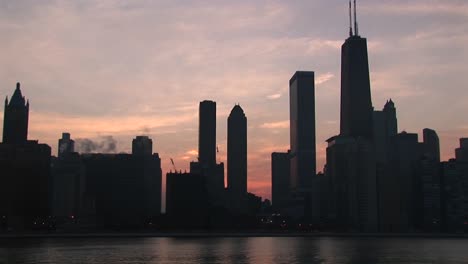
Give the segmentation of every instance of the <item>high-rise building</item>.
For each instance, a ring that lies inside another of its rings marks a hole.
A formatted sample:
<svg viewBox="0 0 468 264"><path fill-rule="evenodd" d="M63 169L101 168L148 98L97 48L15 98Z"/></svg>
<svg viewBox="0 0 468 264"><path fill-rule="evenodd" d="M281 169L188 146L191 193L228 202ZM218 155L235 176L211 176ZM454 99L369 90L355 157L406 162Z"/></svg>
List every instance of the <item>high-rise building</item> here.
<svg viewBox="0 0 468 264"><path fill-rule="evenodd" d="M134 227L143 225L161 213L161 184L162 180L161 163L158 153L155 153L149 156L142 156L130 154L86 154L82 155L82 160L85 167L86 175L86 199L91 200L94 207L98 226L105 227L124 226Z"/></svg>
<svg viewBox="0 0 468 264"><path fill-rule="evenodd" d="M371 100L370 83L367 48L367 40L359 36L356 15L356 4L354 10L354 33L351 23L351 3L350 6L350 36L345 40L341 50L341 97L340 120L340 135L328 139L326 174L328 178L331 198L328 199L331 206L329 212L330 216L338 227L350 230L371 231L376 231L378 227L377 184L376 180L377 166L376 148L373 139L374 128L373 123L373 109ZM385 130L385 124L383 117L379 129Z"/></svg>
<svg viewBox="0 0 468 264"><path fill-rule="evenodd" d="M224 163L216 164L216 154L217 150L216 143L216 102L206 100L199 103L199 153L198 162L191 163L191 168L190 172L193 174L199 174L206 178L207 191L209 192L210 200L213 204L222 204L225 185L224 184Z"/></svg>
<svg viewBox="0 0 468 264"><path fill-rule="evenodd" d="M132 153L133 155L142 156L150 156L153 154L152 151L153 144L152 139L151 139L147 136L137 136L136 138L132 140Z"/></svg>
<svg viewBox="0 0 468 264"><path fill-rule="evenodd" d="M3 143L0 144L0 166L1 170L0 185L0 214L6 227L16 230L26 228L48 228L47 216L50 214L50 172L51 148L45 144L39 144L38 141L27 140L27 135L29 104L21 94L19 82L10 101L5 100L4 124Z"/></svg>
<svg viewBox="0 0 468 264"><path fill-rule="evenodd" d="M341 105L340 136L364 137L368 139L372 138L373 127L372 122L373 109L371 99L370 80L367 47L367 40L359 35L356 17L356 5L354 11L354 34L350 24L350 35L342 46L341 51Z"/></svg>
<svg viewBox="0 0 468 264"><path fill-rule="evenodd" d="M69 155L69 154L74 152L75 151L74 148L75 144L74 140L72 140L69 133L64 132L63 134L62 132L62 137L63 138L59 139L58 146L58 157L61 157L65 155Z"/></svg>
<svg viewBox="0 0 468 264"><path fill-rule="evenodd" d="M210 167L216 163L216 102L212 101L205 100L205 101L200 102L199 109L199 149L198 154L199 161L202 165L202 167Z"/></svg>
<svg viewBox="0 0 468 264"><path fill-rule="evenodd" d="M272 189L272 204L275 209L280 211L286 207L287 205L290 194L290 155L289 151L284 153L276 152L272 153L271 158Z"/></svg>
<svg viewBox="0 0 468 264"><path fill-rule="evenodd" d="M395 181L395 175L391 174L390 151L394 138L397 134L397 124L396 109L393 101L390 98L386 103L382 111L373 111L373 118L374 136L373 140L375 148L376 166L378 209L380 231L391 232L393 227L391 223L397 221L392 219L393 213L390 209L394 200L394 193L398 190L398 186Z"/></svg>
<svg viewBox="0 0 468 264"><path fill-rule="evenodd" d="M22 94L20 88L20 83L17 83L16 88L12 97L10 101L8 101L8 96L5 100L4 118L3 135L3 143L14 144L21 144L27 141L28 128L29 110L29 103Z"/></svg>
<svg viewBox="0 0 468 264"><path fill-rule="evenodd" d="M426 129L423 129L423 136L424 152L423 154L427 155L430 159L434 159L438 164L440 161L440 147L439 138L437 134L434 130L428 128L424 128Z"/></svg>
<svg viewBox="0 0 468 264"><path fill-rule="evenodd" d="M299 71L294 74L290 80L290 131L291 163L290 167L291 171L291 188L299 190L310 188L313 177L316 175L316 163L315 108L315 91L314 72Z"/></svg>
<svg viewBox="0 0 468 264"><path fill-rule="evenodd" d="M239 209L243 209L245 204L247 192L247 119L243 110L239 105L235 105L228 118L227 139L227 175L228 191L231 198L237 200L240 207Z"/></svg>

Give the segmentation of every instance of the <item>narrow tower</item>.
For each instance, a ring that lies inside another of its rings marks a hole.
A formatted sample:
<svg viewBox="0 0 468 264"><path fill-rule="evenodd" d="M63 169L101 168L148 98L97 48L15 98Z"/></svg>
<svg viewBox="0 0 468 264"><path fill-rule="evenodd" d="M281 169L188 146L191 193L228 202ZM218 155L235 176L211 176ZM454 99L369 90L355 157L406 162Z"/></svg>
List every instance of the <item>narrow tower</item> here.
<svg viewBox="0 0 468 264"><path fill-rule="evenodd" d="M199 160L201 167L213 167L216 163L216 102L212 101L205 100L205 101L200 102L199 109Z"/></svg>
<svg viewBox="0 0 468 264"><path fill-rule="evenodd" d="M315 113L315 89L314 72L310 71L297 71L290 80L290 136L291 158L290 171L291 169L291 188L299 190L307 189L311 187L313 177L316 175L316 156Z"/></svg>
<svg viewBox="0 0 468 264"><path fill-rule="evenodd" d="M228 118L227 141L227 157L228 161L227 165L228 189L232 197L237 200L242 200L247 194L247 119L243 110L239 105L235 105Z"/></svg>
<svg viewBox="0 0 468 264"><path fill-rule="evenodd" d="M20 83L17 83L16 88L12 97L8 103L8 98L6 98L5 103L4 117L3 138L3 143L12 144L21 144L27 141L28 128L29 108L29 102L27 102L21 92L20 87Z"/></svg>

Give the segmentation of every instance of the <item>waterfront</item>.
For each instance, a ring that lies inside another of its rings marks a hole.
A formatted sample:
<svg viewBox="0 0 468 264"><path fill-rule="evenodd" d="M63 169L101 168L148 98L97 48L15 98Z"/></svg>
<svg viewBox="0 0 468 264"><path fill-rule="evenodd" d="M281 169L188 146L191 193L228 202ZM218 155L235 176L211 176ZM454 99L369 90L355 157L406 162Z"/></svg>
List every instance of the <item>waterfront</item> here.
<svg viewBox="0 0 468 264"><path fill-rule="evenodd" d="M283 263L363 264L370 263L468 263L468 239L428 238L381 238L363 237L359 238L343 237L245 237L219 238L211 238L48 238L26 239L2 239L0 243L0 263L40 263L44 264L61 263L77 264L82 263L98 264L109 263L121 264L126 263L137 263L141 264L154 263Z"/></svg>

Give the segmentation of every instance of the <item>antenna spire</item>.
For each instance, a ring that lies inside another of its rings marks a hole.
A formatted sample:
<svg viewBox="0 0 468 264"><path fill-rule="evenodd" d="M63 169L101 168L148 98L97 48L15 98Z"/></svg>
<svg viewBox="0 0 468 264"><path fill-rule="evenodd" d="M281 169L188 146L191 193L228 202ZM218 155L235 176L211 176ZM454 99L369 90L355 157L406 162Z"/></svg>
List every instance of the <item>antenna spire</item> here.
<svg viewBox="0 0 468 264"><path fill-rule="evenodd" d="M349 0L349 36L351 37L353 36L352 21L352 13L351 15L352 9L351 4L351 0Z"/></svg>
<svg viewBox="0 0 468 264"><path fill-rule="evenodd" d="M359 36L358 26L357 19L356 3L356 0L354 0L354 30L355 36Z"/></svg>

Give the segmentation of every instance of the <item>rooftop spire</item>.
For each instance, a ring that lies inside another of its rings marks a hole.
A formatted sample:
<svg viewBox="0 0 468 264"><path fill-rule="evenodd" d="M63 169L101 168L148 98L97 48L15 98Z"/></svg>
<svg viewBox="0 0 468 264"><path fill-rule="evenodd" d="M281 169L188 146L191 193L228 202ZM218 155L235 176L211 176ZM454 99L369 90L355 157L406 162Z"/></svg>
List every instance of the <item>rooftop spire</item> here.
<svg viewBox="0 0 468 264"><path fill-rule="evenodd" d="M351 37L353 36L352 21L352 13L351 15L352 9L351 4L351 0L349 0L349 36Z"/></svg>
<svg viewBox="0 0 468 264"><path fill-rule="evenodd" d="M357 19L356 3L356 0L354 0L354 30L355 36L359 36L358 26Z"/></svg>

